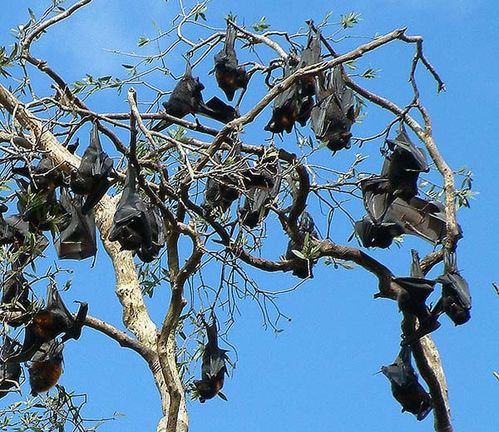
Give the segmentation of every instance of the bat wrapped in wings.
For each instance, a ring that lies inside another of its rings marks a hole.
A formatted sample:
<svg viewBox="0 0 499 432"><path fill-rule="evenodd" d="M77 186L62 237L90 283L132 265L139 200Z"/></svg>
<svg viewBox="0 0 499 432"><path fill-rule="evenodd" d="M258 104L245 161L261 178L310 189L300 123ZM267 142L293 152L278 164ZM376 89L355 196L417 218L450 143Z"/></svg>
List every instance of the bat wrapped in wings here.
<svg viewBox="0 0 499 432"><path fill-rule="evenodd" d="M373 221L369 215L365 215L362 220L355 222L355 232L359 237L364 247L371 247L388 248L392 243L394 238L400 236L405 232L403 226L399 221L384 217L382 222L378 223L373 222Z"/></svg>
<svg viewBox="0 0 499 432"><path fill-rule="evenodd" d="M77 202L73 203L67 192L63 189L61 193L61 204L69 214L70 221L68 226L61 232L59 237L55 243L55 248L57 252L59 259L74 259L81 260L95 255L97 251L95 218L93 214L83 214L82 206Z"/></svg>
<svg viewBox="0 0 499 432"><path fill-rule="evenodd" d="M2 310L6 311L5 318L5 323L13 327L17 327L25 323L30 316L29 312L31 304L29 298L30 286L24 276L21 269L15 269L4 274L2 284L2 295L0 303ZM13 312L13 316L10 316L9 312Z"/></svg>
<svg viewBox="0 0 499 432"><path fill-rule="evenodd" d="M300 246L292 240L289 240L285 257L289 260L293 260L294 264L292 274L302 279L309 278L313 278L312 268L315 262L303 256ZM318 238L319 236L315 228L315 224L311 216L308 212L304 211L301 216L298 226L299 235L302 236L304 243L311 237Z"/></svg>
<svg viewBox="0 0 499 432"><path fill-rule="evenodd" d="M94 122L92 128L90 138L90 143L83 155L78 169L72 172L71 176L70 187L75 194L87 196L81 208L83 215L88 214L91 210L101 199L104 196L111 184L111 176L113 172L113 162L107 154L103 151L98 132L98 122Z"/></svg>
<svg viewBox="0 0 499 432"><path fill-rule="evenodd" d="M64 344L55 340L51 340L51 341L44 343L33 356L32 361L28 370L29 374L29 381L31 388L31 395L36 396L42 392L46 392L56 385L63 371L62 365L63 363L63 352Z"/></svg>
<svg viewBox="0 0 499 432"><path fill-rule="evenodd" d="M176 85L169 98L163 105L166 113L177 118L182 118L189 114L200 114L225 123L237 118L237 114L236 110L219 99L215 97L205 104L203 100L202 91L205 87L199 80L199 78L193 78L191 65L188 62L184 75ZM151 129L154 131L161 131L173 123L165 119L162 120Z"/></svg>
<svg viewBox="0 0 499 432"><path fill-rule="evenodd" d="M387 154L382 170L381 176L389 179L390 191L394 197L399 197L407 201L416 196L418 192L417 183L420 172L428 172L429 169L424 151L412 143L402 125L395 140L386 140L390 153Z"/></svg>
<svg viewBox="0 0 499 432"><path fill-rule="evenodd" d="M342 76L342 70L339 65L330 72L323 76L319 76L316 85L317 104L313 107L311 114L311 127L315 134L317 139L325 143L329 149L335 152L344 148L350 148L350 139L352 135L350 130L355 120L355 110L353 94L352 90L346 86Z"/></svg>
<svg viewBox="0 0 499 432"><path fill-rule="evenodd" d="M400 310L418 317L419 327L413 334L405 335L401 345L410 344L418 340L423 336L439 328L440 324L437 320L437 316L431 313L425 302L433 291L436 281L424 278L420 265L419 256L416 250L411 250L412 258L411 273L411 277L398 277L393 279L401 289L397 299Z"/></svg>
<svg viewBox="0 0 499 432"><path fill-rule="evenodd" d="M225 375L227 371L225 362L227 358L227 351L218 347L218 330L215 316L212 314L212 321L209 326L202 317L202 320L206 330L208 340L204 348L201 373L201 380L194 381L194 385L199 395L200 402L203 403L208 399L215 397L223 387Z"/></svg>
<svg viewBox="0 0 499 432"><path fill-rule="evenodd" d="M144 262L150 262L156 258L165 244L165 233L164 222L158 208L152 204L148 204L148 213L151 229L151 247L147 249L143 244L137 251L137 256Z"/></svg>
<svg viewBox="0 0 499 432"><path fill-rule="evenodd" d="M12 363L6 362L7 358L14 356L19 348L19 344L9 337L5 335L3 344L0 350L0 398L1 398L7 395L11 388L15 387L19 388L19 381L22 371L19 363Z"/></svg>
<svg viewBox="0 0 499 432"><path fill-rule="evenodd" d="M143 248L148 251L152 246L152 239L151 224L146 204L138 192L137 187L137 173L135 168L132 163L129 163L124 188L113 219L113 224L109 236L109 241L117 241L120 243L122 250L130 250L134 251Z"/></svg>
<svg viewBox="0 0 499 432"><path fill-rule="evenodd" d="M215 75L218 86L223 90L229 101L232 101L236 90L241 88L245 90L249 79L244 67L238 65L238 61L235 50L236 30L232 24L228 21L225 39L224 48L214 56L215 66Z"/></svg>
<svg viewBox="0 0 499 432"><path fill-rule="evenodd" d="M436 280L442 284L442 294L440 299L435 306L432 312L438 315L442 313L446 313L456 326L466 323L471 317L470 312L472 305L471 295L467 281L462 277L457 268L456 257L455 252L444 254L444 274Z"/></svg>
<svg viewBox="0 0 499 432"><path fill-rule="evenodd" d="M374 176L367 178L360 181L360 185L363 197L364 206L372 222L378 224L382 222L389 207L395 198L391 193L388 179L378 176Z"/></svg>
<svg viewBox="0 0 499 432"><path fill-rule="evenodd" d="M22 362L29 361L45 342L49 342L62 334L62 342L72 339L79 340L88 310L88 303L81 303L78 311L75 317L71 314L62 300L55 284L51 283L48 287L47 296L47 306L35 313L29 323L26 327L22 349L14 356L8 359L9 362Z"/></svg>
<svg viewBox="0 0 499 432"><path fill-rule="evenodd" d="M432 409L432 402L431 397L421 385L411 363L411 348L405 345L401 350L394 363L388 366L381 366L381 372L390 380L392 393L394 397L402 406L402 412L406 411L410 412L416 416L417 420L421 421L427 416Z"/></svg>

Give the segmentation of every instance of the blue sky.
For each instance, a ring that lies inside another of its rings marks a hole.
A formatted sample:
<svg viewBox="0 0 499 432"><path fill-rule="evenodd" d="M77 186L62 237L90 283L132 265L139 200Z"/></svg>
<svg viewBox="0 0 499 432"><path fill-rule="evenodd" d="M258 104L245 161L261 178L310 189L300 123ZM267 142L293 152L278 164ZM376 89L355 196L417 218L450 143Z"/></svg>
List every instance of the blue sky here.
<svg viewBox="0 0 499 432"><path fill-rule="evenodd" d="M474 304L470 323L458 328L442 317L442 327L434 336L443 358L456 431L495 431L499 422L497 399L499 384L491 372L499 369L499 356L497 311L499 300L490 283L498 279L496 244L499 240L494 211L499 204L496 189L499 152L494 136L499 96L496 73L498 67L499 8L493 1L395 1L263 1L239 2L215 0L209 5L208 21L222 27L224 14L232 12L248 25L264 16L274 29L297 30L309 17L319 21L331 9L335 17L355 10L363 19L351 34L367 37L407 25L408 33L425 36L425 52L446 82L447 91L436 96L435 85L420 72L424 101L432 113L435 137L444 156L454 169L465 165L474 171L474 189L480 193L470 209L460 211L458 217L465 234L459 245L459 267L471 286ZM281 323L282 333L264 330L258 308L248 299L240 304L241 313L228 338L237 348L238 362L232 376L226 379L224 391L230 401L188 402L192 431L327 431L419 431L431 429L431 417L419 424L410 414L400 414L399 406L391 397L388 381L381 375L375 375L381 365L391 363L397 352L400 318L392 301L372 299L378 282L363 270L337 270L318 264L314 280L279 300L280 307L293 320ZM122 74L121 64L129 61L106 51L112 49L132 51L140 35L154 35L153 24L166 28L177 7L174 1L97 0L34 45L34 52L60 70L68 81L79 79L87 72L93 75ZM160 415L159 400L145 364L133 353L87 328L79 342L67 345L65 373L60 381L65 387L89 394L86 417L106 417L120 411L126 415L101 427L101 432L153 430ZM76 265L73 288L67 298L89 301L91 314L121 326L119 303L113 293L114 278L103 250L93 270L88 261ZM365 64L382 70L379 79L364 84L402 103L413 50L396 44L369 57ZM410 246L427 252L430 248L420 240L407 239L401 249L394 246L388 251L372 251L373 255L390 264L396 274L407 274ZM17 0L15 9L4 9L0 17L0 45L11 43L8 30L27 18L26 7L38 2ZM354 126L354 135L366 135L388 117L369 106L369 117L363 124ZM126 111L125 97L104 96L92 101L94 109ZM296 281L286 275L263 275L258 278L264 288L289 287ZM165 285L149 303L157 320L167 308L168 290ZM381 165L377 142L364 147L374 171ZM183 70L183 60L173 55L166 62L178 76ZM329 164L351 159L358 147L346 154L324 159ZM351 229L339 227L332 239L345 243ZM255 130L247 133L254 143L267 137ZM205 76L206 96L217 91ZM295 146L292 135L285 137L283 145ZM259 119L260 125L268 116L268 110ZM211 67L211 60L206 61L206 71Z"/></svg>

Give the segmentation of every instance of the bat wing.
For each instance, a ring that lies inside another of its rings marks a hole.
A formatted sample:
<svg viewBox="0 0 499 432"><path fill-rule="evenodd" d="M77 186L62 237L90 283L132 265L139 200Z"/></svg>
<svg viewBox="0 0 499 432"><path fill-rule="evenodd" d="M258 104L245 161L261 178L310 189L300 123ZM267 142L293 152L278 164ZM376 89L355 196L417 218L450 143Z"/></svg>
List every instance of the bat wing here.
<svg viewBox="0 0 499 432"><path fill-rule="evenodd" d="M223 123L227 123L233 120L239 116L235 108L231 106L226 104L221 100L217 97L213 97L205 104L201 104L198 110L199 113L214 119Z"/></svg>
<svg viewBox="0 0 499 432"><path fill-rule="evenodd" d="M157 208L152 205L148 205L149 213L148 213L150 222L152 243L150 250L142 247L136 253L143 262L151 262L155 258L156 258L159 252L165 244L165 233L164 222Z"/></svg>
<svg viewBox="0 0 499 432"><path fill-rule="evenodd" d="M7 363L5 360L15 355L16 352L19 348L19 344L9 337L5 336L3 345L0 349L0 398L6 396L10 388L19 386L19 381L22 371L19 363Z"/></svg>
<svg viewBox="0 0 499 432"><path fill-rule="evenodd" d="M56 251L60 259L74 259L81 260L95 255L97 251L96 238L96 232L94 215L84 215L81 208L78 204L74 205L65 191L63 191L61 200L64 206L70 208L71 220L67 228L63 230L55 244Z"/></svg>
<svg viewBox="0 0 499 432"><path fill-rule="evenodd" d="M369 215L374 223L381 223L394 198L390 192L389 186L389 182L387 179L376 176L361 180L360 185L362 191L364 206Z"/></svg>
<svg viewBox="0 0 499 432"><path fill-rule="evenodd" d="M419 256L418 252L412 248L411 253L412 258L411 271L411 276L417 278L423 278L424 276L421 268Z"/></svg>

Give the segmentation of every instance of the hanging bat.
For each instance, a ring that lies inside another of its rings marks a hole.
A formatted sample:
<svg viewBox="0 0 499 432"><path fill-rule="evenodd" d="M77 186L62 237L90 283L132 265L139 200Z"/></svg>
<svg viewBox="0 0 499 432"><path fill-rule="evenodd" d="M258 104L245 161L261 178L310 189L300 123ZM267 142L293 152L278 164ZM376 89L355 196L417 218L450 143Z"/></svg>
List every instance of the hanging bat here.
<svg viewBox="0 0 499 432"><path fill-rule="evenodd" d="M401 350L394 363L388 366L381 366L381 372L390 380L392 393L394 397L402 406L402 412L406 411L410 412L416 416L417 420L421 421L427 416L432 409L432 401L430 396L418 381L418 378L411 364L411 350L409 346L404 346Z"/></svg>
<svg viewBox="0 0 499 432"><path fill-rule="evenodd" d="M51 197L56 188L62 186L64 182L62 171L58 167L54 165L53 161L47 157L43 156L38 164L30 169L26 166L12 168L13 173L27 178L30 182L31 189L35 192L39 192L42 191Z"/></svg>
<svg viewBox="0 0 499 432"><path fill-rule="evenodd" d="M79 309L75 317L71 314L63 302L55 284L51 283L48 287L47 298L47 306L34 314L30 323L26 326L24 339L22 349L18 354L8 359L9 362L22 362L29 361L44 343L52 341L59 335L63 334L61 341L64 342L70 339L79 339L88 310L88 304L81 302Z"/></svg>
<svg viewBox="0 0 499 432"><path fill-rule="evenodd" d="M300 95L300 91L299 86L295 84L282 92L275 98L273 108L272 117L268 124L263 129L274 133L291 132L295 122L298 121L301 126L305 126L310 116L314 102L312 96L306 95ZM294 71L288 62L285 67L283 80L289 77Z"/></svg>
<svg viewBox="0 0 499 432"><path fill-rule="evenodd" d="M445 263L444 268L444 274L436 280L442 284L442 296L435 306L432 312L438 316L442 313L446 313L456 326L466 323L471 317L470 311L472 305L471 300L471 296L468 284L465 279L461 276L457 268L455 252L444 254Z"/></svg>
<svg viewBox="0 0 499 432"><path fill-rule="evenodd" d="M224 385L224 375L227 373L225 361L227 358L227 351L218 347L218 333L216 319L212 314L212 322L209 326L202 317L202 320L206 330L208 340L204 348L201 373L201 380L194 381L194 384L200 397L199 398L201 403L216 396Z"/></svg>
<svg viewBox="0 0 499 432"><path fill-rule="evenodd" d="M14 234L14 242L11 248L13 252L20 252L15 263L14 263L16 267L21 269L34 260L38 256L42 255L49 243L48 239L41 232L32 233L28 222L24 221L20 215L12 215L4 219L6 222L9 228Z"/></svg>
<svg viewBox="0 0 499 432"><path fill-rule="evenodd" d="M6 315L5 323L13 327L17 327L24 323L30 316L29 311L31 304L29 297L30 287L20 269L6 272L2 285L2 295L0 305L6 308L8 313ZM14 318L10 317L9 312L13 312ZM21 316L17 315L21 312Z"/></svg>
<svg viewBox="0 0 499 432"><path fill-rule="evenodd" d="M165 244L165 232L164 223L163 219L156 206L149 204L148 207L148 214L150 222L151 230L151 248L147 249L142 246L137 250L137 254L140 259L144 262L150 262L158 256L159 252Z"/></svg>
<svg viewBox="0 0 499 432"><path fill-rule="evenodd" d="M229 101L232 101L236 90L241 88L246 89L249 78L244 68L244 67L238 65L238 61L235 50L236 30L228 21L227 26L224 48L214 56L215 66L215 75L217 83L227 97Z"/></svg>
<svg viewBox="0 0 499 432"><path fill-rule="evenodd" d="M295 251L301 251L302 248L292 240L289 240L285 258L294 261L294 266L292 274L302 279L309 278L313 278L312 268L315 263L313 260L303 258L296 255ZM319 236L315 228L315 224L311 216L308 212L304 211L301 216L298 226L298 230L301 236L305 239L308 237L318 238Z"/></svg>
<svg viewBox="0 0 499 432"><path fill-rule="evenodd" d="M137 190L137 173L135 168L132 163L129 163L124 188L113 219L113 224L109 236L109 241L117 241L120 243L122 250L136 250L140 248L150 249L152 246L152 237L150 220L149 220L147 207Z"/></svg>
<svg viewBox="0 0 499 432"><path fill-rule="evenodd" d="M382 223L376 224L372 221L369 215L365 215L362 220L355 222L355 231L360 238L364 247L371 247L388 248L392 243L394 238L404 234L404 227L399 222L388 219L383 221Z"/></svg>
<svg viewBox="0 0 499 432"><path fill-rule="evenodd" d="M394 198L390 191L388 179L378 176L372 176L374 177L367 178L360 181L360 186L362 191L364 206L372 221L377 224L382 222L386 213Z"/></svg>
<svg viewBox="0 0 499 432"><path fill-rule="evenodd" d="M0 398L6 396L11 388L15 387L19 388L19 381L21 374L21 367L19 363L9 363L4 361L15 354L19 346L14 340L7 336L5 336L3 345L0 349Z"/></svg>
<svg viewBox="0 0 499 432"><path fill-rule="evenodd" d="M34 355L28 371L29 373L29 381L31 388L31 395L36 396L42 392L46 392L56 385L63 371L62 365L63 363L63 353L64 343L53 340L43 344Z"/></svg>
<svg viewBox="0 0 499 432"><path fill-rule="evenodd" d="M396 198L389 207L385 217L399 222L403 227L404 233L418 236L434 244L442 243L446 236L446 214L444 206L439 201L427 201L418 197L413 197L407 202L400 198Z"/></svg>
<svg viewBox="0 0 499 432"><path fill-rule="evenodd" d="M55 243L55 248L57 252L59 259L74 259L81 260L95 255L97 251L96 238L95 218L93 214L84 215L81 204L73 203L67 192L63 189L61 193L61 204L70 215L70 224L61 232L59 237Z"/></svg>
<svg viewBox="0 0 499 432"><path fill-rule="evenodd" d="M302 68L316 64L321 63L321 47L320 32L315 32L311 29L309 32L306 48L302 51L298 65L298 68ZM308 76L300 79L298 89L300 96L314 96L316 92L316 80L315 76ZM322 77L322 74L318 75Z"/></svg>
<svg viewBox="0 0 499 432"><path fill-rule="evenodd" d="M317 80L316 87L317 103L313 108L311 114L311 126L318 140L326 143L328 148L334 152L346 148L350 148L350 139L352 135L350 130L355 120L355 110L352 90L346 86L342 77L341 67L335 67L332 72Z"/></svg>
<svg viewBox="0 0 499 432"><path fill-rule="evenodd" d="M431 313L426 303L427 298L433 292L436 281L430 280L424 278L420 267L419 256L416 250L411 250L412 257L411 272L411 277L404 277L394 278L394 281L400 286L401 291L397 299L400 311L412 314L418 318L419 324L418 328L413 334L405 335L401 345L407 345L415 342L425 335L439 328L441 324L437 321L438 316Z"/></svg>
<svg viewBox="0 0 499 432"><path fill-rule="evenodd" d="M262 159L263 170L270 178L274 177L273 188L252 187L248 192L242 209L240 213L242 223L249 228L254 228L266 218L270 210L270 206L279 193L281 183L280 168L279 161L277 157L270 156Z"/></svg>
<svg viewBox="0 0 499 432"><path fill-rule="evenodd" d="M382 170L382 176L388 178L392 194L396 197L399 197L407 201L416 196L418 192L417 184L419 173L429 171L429 169L424 151L420 148L415 146L410 140L402 125L395 140L386 140L386 142L391 153L386 155Z"/></svg>
<svg viewBox="0 0 499 432"><path fill-rule="evenodd" d="M166 113L177 118L182 118L189 114L201 114L218 120L229 118L235 115L234 108L224 104L226 108L221 107L220 103L216 101L211 102L211 108L204 103L201 91L205 88L198 78L193 78L191 65L188 62L184 75L175 87L170 96L167 102L162 103ZM162 120L151 130L159 132L173 123L168 120ZM218 107L217 110L214 106Z"/></svg>
<svg viewBox="0 0 499 432"><path fill-rule="evenodd" d="M77 194L87 196L81 210L84 215L88 214L94 206L98 203L108 190L111 184L110 178L113 172L113 162L107 154L103 151L100 140L98 130L98 123L96 120L93 124L90 137L90 143L82 156L80 165L77 170L73 171L71 174L70 186L72 191Z"/></svg>
<svg viewBox="0 0 499 432"><path fill-rule="evenodd" d="M15 236L13 231L9 225L3 217L3 213L8 212L8 207L4 204L0 202L0 246L12 244L15 240Z"/></svg>

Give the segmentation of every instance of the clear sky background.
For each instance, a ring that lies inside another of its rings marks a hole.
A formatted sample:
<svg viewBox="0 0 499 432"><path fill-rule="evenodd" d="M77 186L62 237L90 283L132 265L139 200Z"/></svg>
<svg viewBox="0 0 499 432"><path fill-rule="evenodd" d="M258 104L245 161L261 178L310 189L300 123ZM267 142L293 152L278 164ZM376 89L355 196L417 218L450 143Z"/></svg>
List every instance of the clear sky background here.
<svg viewBox="0 0 499 432"><path fill-rule="evenodd" d="M490 283L499 279L497 244L499 240L496 215L499 153L496 140L499 87L496 80L499 67L499 8L494 1L395 0L361 1L288 0L240 2L213 0L206 15L211 24L223 28L223 17L230 11L249 26L264 16L273 29L297 31L309 17L319 22L330 9L336 18L351 11L359 12L363 19L351 34L369 36L407 26L409 34L419 34L425 37L425 53L446 82L447 91L437 96L434 83L420 72L424 100L433 116L435 138L446 160L456 169L465 165L475 172L474 190L480 193L470 209L460 210L458 217L465 234L458 247L459 268L470 283L473 297L472 321L458 328L442 316L442 327L434 335L446 370L455 431L497 432L499 425L498 393L499 383L491 373L499 368L497 308L499 300ZM191 430L211 432L330 431L427 431L432 429L431 415L421 424L410 414L400 414L399 404L392 398L387 379L376 373L382 364L390 364L397 354L400 316L393 301L372 299L378 285L374 277L360 269L338 270L318 264L314 279L278 301L280 308L293 320L281 323L282 333L264 330L258 308L249 299L241 302L241 314L229 334L229 341L237 347L238 362L232 376L226 379L224 390L229 402L217 398L202 405L196 401L188 402ZM120 65L129 61L106 50L114 49L133 51L140 35L154 36L153 22L165 29L178 8L175 2L156 0L96 0L34 45L34 54L46 59L70 81L82 78L86 72L96 76L124 73ZM100 431L154 431L160 415L160 403L147 367L135 354L87 328L81 340L67 344L65 372L60 382L67 388L90 394L85 417L107 417L118 411L125 414L101 427ZM114 278L103 250L94 269L89 260L76 265L73 289L65 298L89 301L91 314L121 327L120 306L113 292ZM407 93L407 76L413 51L397 43L370 56L364 64L381 70L380 78L363 84L403 104ZM43 2L20 0L4 4L0 16L0 46L12 43L9 29L27 20L26 8ZM407 239L401 249L393 245L389 251L372 251L373 255L391 266L396 274L407 275L410 246L426 252L431 249L420 239ZM118 98L104 95L92 101L92 109L99 111L127 111L126 94ZM369 119L353 128L354 135L366 136L388 118L369 106ZM149 302L154 318L159 320L166 311L169 294L166 285ZM264 289L291 287L295 281L287 275L259 276ZM381 164L377 141L362 148L371 156L374 173ZM166 61L177 76L184 70L183 60L173 56ZM345 243L352 227L338 228L332 239ZM204 77L206 97L216 92L213 78ZM332 158L324 148L324 163L332 166L345 155ZM255 143L268 136L255 131L250 140ZM295 146L292 134L283 138L291 149ZM261 125L269 117L269 109L259 119ZM15 399L11 397L0 400L3 405ZM206 61L207 71L212 65L210 59ZM360 207L355 218L364 214ZM360 149L353 147L350 157Z"/></svg>

